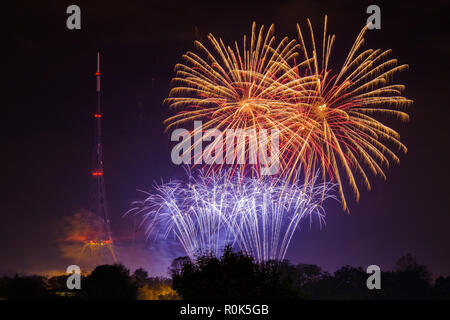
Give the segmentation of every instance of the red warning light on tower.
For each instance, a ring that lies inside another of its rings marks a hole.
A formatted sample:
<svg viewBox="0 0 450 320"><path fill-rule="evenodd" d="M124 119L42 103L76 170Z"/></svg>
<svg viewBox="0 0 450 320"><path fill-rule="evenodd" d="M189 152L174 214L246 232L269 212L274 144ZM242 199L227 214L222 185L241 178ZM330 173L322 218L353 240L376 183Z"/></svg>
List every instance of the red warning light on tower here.
<svg viewBox="0 0 450 320"><path fill-rule="evenodd" d="M101 176L103 175L103 171L101 170L95 170L92 172L92 176Z"/></svg>

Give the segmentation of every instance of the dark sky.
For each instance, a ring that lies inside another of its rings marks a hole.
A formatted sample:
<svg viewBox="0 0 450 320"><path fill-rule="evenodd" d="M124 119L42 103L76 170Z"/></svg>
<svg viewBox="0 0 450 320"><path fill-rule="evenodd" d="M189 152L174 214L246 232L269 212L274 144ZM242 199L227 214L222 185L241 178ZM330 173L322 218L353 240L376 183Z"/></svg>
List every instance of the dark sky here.
<svg viewBox="0 0 450 320"><path fill-rule="evenodd" d="M121 236L132 230L132 221L122 217L130 202L140 197L136 189L149 189L153 181L180 175L180 169L171 165L169 140L162 123L169 114L162 102L167 95L174 67L185 51L193 49L193 41L211 33L228 41L239 39L250 31L252 21L266 25L274 23L277 37L287 35L294 39L296 22L304 23L310 17L318 33L321 28L324 14L328 14L329 31L336 34L332 65L339 66L367 18L366 9L371 2L286 0L272 2L222 1L220 5L212 2L130 1L44 1L40 2L16 1L14 7L4 9L2 18L8 32L2 42L2 155L0 159L2 171L0 225L0 272L32 272L66 268L68 262L59 257L58 236L62 217L72 214L87 204L90 176L93 130L92 114L95 106L95 83L96 51L102 52L102 80L104 120L104 155L106 187L114 234ZM327 226L320 231L318 226L303 228L293 241L287 257L294 262L315 263L331 271L345 264L365 267L374 263L386 270L392 268L400 256L411 252L436 275L450 275L449 144L449 72L450 36L445 30L450 10L447 1L429 1L416 5L409 1L378 3L381 9L381 30L368 31L365 47L393 49L392 56L409 65L410 69L395 78L406 85L405 96L416 101L410 110L410 123L390 122L401 134L409 152L401 157L401 164L388 169L388 180L373 178L373 191L362 191L360 204L350 201L351 215L346 215L337 203L327 203ZM66 29L66 7L71 4L80 5L82 14L82 30L72 31ZM165 271L168 261L156 252L149 243L148 256L151 272Z"/></svg>

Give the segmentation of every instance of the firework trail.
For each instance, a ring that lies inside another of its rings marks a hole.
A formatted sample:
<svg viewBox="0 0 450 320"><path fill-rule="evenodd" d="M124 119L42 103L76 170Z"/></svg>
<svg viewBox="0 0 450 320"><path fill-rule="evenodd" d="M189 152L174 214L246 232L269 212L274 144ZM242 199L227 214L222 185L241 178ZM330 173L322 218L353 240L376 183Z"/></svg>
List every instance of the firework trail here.
<svg viewBox="0 0 450 320"><path fill-rule="evenodd" d="M198 254L220 255L225 245L229 244L252 256L258 261L274 259L282 260L285 255L294 234L303 219L309 218L311 223L316 217L321 225L325 216L322 204L323 198L330 198L329 191L333 185L317 183L314 187L307 187L299 181L288 186L283 179L268 179L242 176L238 173L230 177L228 168L220 173L206 174L204 170L199 170L196 178L188 171L189 182L173 181L155 186L155 192L147 194L146 200L133 202L131 210L127 214L143 215L142 222L147 225L147 235L156 237L173 235L185 249L187 255L192 259Z"/></svg>

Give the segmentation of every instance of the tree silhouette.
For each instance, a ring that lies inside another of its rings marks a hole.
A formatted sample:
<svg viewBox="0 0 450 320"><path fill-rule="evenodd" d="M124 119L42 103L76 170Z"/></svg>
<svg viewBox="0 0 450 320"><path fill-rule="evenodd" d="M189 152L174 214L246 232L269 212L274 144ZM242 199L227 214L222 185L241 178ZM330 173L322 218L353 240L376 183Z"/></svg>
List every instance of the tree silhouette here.
<svg viewBox="0 0 450 320"><path fill-rule="evenodd" d="M133 280L137 287L142 287L147 283L148 279L148 273L145 269L141 268L139 268L135 270L132 276Z"/></svg>
<svg viewBox="0 0 450 320"><path fill-rule="evenodd" d="M294 281L292 275L282 273L283 266L283 262L270 261L265 263L259 264L254 261L252 257L246 255L241 252L234 253L230 247L226 247L222 256L219 258L212 256L200 256L193 262L185 258L175 260L172 266L171 271L173 283L173 287L184 299L205 300L234 299L295 299L303 297L300 290L293 285Z"/></svg>
<svg viewBox="0 0 450 320"><path fill-rule="evenodd" d="M129 274L129 270L120 264L115 264L113 265L103 265L99 266L91 273L87 279L87 297L90 299L136 299L137 295L137 286Z"/></svg>
<svg viewBox="0 0 450 320"><path fill-rule="evenodd" d="M435 290L435 294L434 298L441 299L450 299L450 276L446 277L445 277L440 276L442 277L440 277L436 279L434 288Z"/></svg>
<svg viewBox="0 0 450 320"><path fill-rule="evenodd" d="M7 299L14 300L47 299L51 298L49 291L48 292L49 287L47 283L46 278L41 276L21 276L17 275L12 278L3 277L0 282L0 295Z"/></svg>
<svg viewBox="0 0 450 320"><path fill-rule="evenodd" d="M431 275L426 266L419 264L416 259L409 253L399 259L396 264L396 270L393 272L387 272L383 275L384 289L384 298L391 299L427 299L431 297Z"/></svg>

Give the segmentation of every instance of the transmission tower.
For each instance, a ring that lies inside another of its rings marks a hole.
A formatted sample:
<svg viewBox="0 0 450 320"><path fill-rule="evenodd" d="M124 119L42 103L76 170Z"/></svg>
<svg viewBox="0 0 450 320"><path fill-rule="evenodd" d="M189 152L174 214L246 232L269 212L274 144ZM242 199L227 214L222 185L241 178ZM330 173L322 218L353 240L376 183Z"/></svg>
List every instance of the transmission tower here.
<svg viewBox="0 0 450 320"><path fill-rule="evenodd" d="M91 193L91 202L90 209L94 214L98 218L101 220L102 227L97 232L95 237L86 241L83 251L88 248L92 250L95 250L103 248L108 249L113 258L114 262L116 262L111 231L110 221L107 208L106 193L105 187L102 148L102 133L101 90L101 86L100 82L101 78L100 67L100 53L97 53L97 70L95 74L96 78L96 90L97 100L96 109L94 115L95 123L95 141L92 173L93 185L93 189Z"/></svg>

